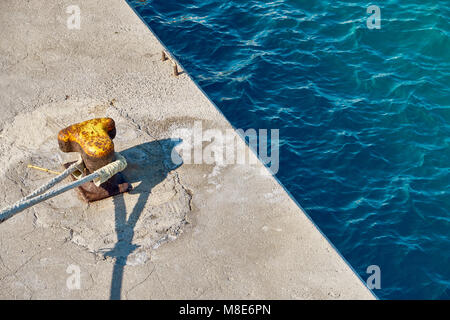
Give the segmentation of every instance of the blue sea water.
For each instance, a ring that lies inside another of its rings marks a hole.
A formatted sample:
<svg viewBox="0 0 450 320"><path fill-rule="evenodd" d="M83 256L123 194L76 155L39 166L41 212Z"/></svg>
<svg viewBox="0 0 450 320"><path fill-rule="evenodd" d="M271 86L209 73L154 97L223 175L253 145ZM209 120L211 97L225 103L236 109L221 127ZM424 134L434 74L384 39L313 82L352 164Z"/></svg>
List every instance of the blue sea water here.
<svg viewBox="0 0 450 320"><path fill-rule="evenodd" d="M379 1L307 0L243 1L192 0L180 1L162 0L134 1L130 3L236 128L280 128L280 167L277 177L364 280L368 278L366 270L369 265L379 265L381 272L381 289L374 289L374 293L381 299L450 299L450 2L446 0L389 0ZM370 29L366 26L368 5L378 5L381 10L381 29Z"/></svg>

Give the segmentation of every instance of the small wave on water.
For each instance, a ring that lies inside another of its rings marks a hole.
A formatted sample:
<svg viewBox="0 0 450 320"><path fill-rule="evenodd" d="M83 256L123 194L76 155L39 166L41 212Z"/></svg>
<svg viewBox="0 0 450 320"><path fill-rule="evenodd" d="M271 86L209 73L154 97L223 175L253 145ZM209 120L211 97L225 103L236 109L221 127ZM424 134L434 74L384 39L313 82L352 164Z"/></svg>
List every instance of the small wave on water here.
<svg viewBox="0 0 450 320"><path fill-rule="evenodd" d="M378 4L381 9L381 29L368 29L366 24L368 3L364 1L308 1L304 0L246 1L189 0L181 2L162 0L128 1L150 26L236 128L280 128L280 169L276 175L364 280L368 278L367 266L378 265L381 271L381 289L373 290L377 296L384 299L397 298L450 299L450 87L450 2L442 0L383 1Z"/></svg>

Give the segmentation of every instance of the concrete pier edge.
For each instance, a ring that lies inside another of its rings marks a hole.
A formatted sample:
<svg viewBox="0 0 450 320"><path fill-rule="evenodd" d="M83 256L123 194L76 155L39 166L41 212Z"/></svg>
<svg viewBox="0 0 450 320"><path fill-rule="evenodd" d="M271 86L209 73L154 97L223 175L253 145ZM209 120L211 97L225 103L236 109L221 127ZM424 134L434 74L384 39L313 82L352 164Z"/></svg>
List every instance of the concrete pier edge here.
<svg viewBox="0 0 450 320"><path fill-rule="evenodd" d="M105 8L95 0L54 0L49 4L38 1L5 0L0 3L0 149L0 207L12 203L50 178L47 174L27 171L26 164L31 163L54 169L70 157L58 152L56 134L62 127L91 117L110 116L116 120L118 134L114 141L117 150L125 155L132 165L124 173L136 189L129 194L89 205L82 204L74 191L38 205L0 224L0 299L336 299L373 299L377 297L277 178L260 174L261 160L256 165L230 165L224 168L205 164L168 167L166 156L173 146L166 143L175 129L189 127L193 121L202 121L205 129L236 130L172 54L172 57L185 73L177 77L172 76L169 65L160 61L161 49L171 52L126 0L111 0ZM77 4L82 10L82 30L68 30L66 7ZM70 288L68 269L80 268L82 282L80 288ZM258 157L254 150L247 148L252 157ZM129 215L137 219L128 221Z"/></svg>
<svg viewBox="0 0 450 320"><path fill-rule="evenodd" d="M374 292L368 288L366 283L360 276L353 267L341 253L337 248L329 239L326 235L314 221L307 212L284 185L277 176L273 176L273 177L300 209L330 245L339 255L360 280L367 288L374 297L375 299L379 299ZM206 93L201 87L178 60L174 54L170 51L164 43L145 20L128 2L128 0L125 0L130 7L133 11L147 27L154 36L161 44L164 48L171 56L175 61L184 71L189 78L205 96L209 101L224 118L234 130L238 129L228 120L220 109L210 97ZM248 149L257 157L258 157L257 153L251 148ZM241 137L245 142L245 139L237 132Z"/></svg>

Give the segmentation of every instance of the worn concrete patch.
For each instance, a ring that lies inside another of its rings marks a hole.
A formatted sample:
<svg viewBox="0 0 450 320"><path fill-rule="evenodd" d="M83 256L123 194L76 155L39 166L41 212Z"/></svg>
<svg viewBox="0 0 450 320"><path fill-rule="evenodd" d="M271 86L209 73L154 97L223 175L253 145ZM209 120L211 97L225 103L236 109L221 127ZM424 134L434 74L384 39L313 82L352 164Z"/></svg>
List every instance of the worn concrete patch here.
<svg viewBox="0 0 450 320"><path fill-rule="evenodd" d="M171 139L156 140L141 130L132 122L122 117L110 103L90 100L76 101L69 100L63 103L45 105L29 114L20 114L0 135L2 140L0 161L5 165L0 170L0 193L4 198L1 205L11 204L49 180L52 176L46 173L27 168L27 164L31 163L38 166L61 171L61 164L74 159L77 154L65 154L59 151L56 137L59 130L73 123L96 117L111 116L116 122L117 136L114 141L116 150L122 153L128 159L128 167L123 173L128 181L132 183L134 189L129 193L89 204L82 202L73 190L34 207L35 225L44 228L61 228L69 231L69 240L91 252L122 264L133 265L143 264L150 259L151 251L157 248L163 243L174 239L181 233L190 209L191 196L189 191L182 185L170 157L174 145Z"/></svg>

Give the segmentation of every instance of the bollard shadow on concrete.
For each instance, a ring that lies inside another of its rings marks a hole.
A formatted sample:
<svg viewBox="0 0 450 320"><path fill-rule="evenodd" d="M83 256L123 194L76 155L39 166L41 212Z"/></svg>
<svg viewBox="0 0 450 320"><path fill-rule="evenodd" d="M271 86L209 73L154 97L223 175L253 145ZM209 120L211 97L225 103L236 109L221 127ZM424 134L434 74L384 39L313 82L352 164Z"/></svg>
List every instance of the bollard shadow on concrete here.
<svg viewBox="0 0 450 320"><path fill-rule="evenodd" d="M105 253L104 255L115 258L111 284L110 299L117 300L121 298L121 294L124 270L129 255L135 251L138 247L132 243L134 235L134 229L145 207L152 189L167 178L168 173L181 165L174 164L171 159L173 149L177 144L181 143L181 139L164 139L138 145L119 152L127 159L128 165L126 169L123 173L127 181L133 184L138 183L138 185L128 193L139 195L136 203L127 216L127 214L124 197L128 197L126 193L115 196L113 200L115 211L115 229L117 236L117 243L111 251Z"/></svg>

